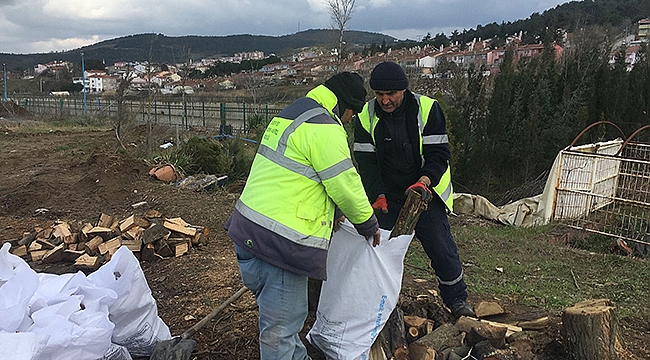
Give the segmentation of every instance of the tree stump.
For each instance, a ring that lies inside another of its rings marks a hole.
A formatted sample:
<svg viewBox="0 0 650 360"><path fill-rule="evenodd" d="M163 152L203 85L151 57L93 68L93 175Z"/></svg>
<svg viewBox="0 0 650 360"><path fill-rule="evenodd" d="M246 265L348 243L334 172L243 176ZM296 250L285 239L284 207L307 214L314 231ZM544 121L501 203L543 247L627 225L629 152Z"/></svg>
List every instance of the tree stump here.
<svg viewBox="0 0 650 360"><path fill-rule="evenodd" d="M619 327L615 304L607 299L585 300L565 309L562 318L564 336L568 354L575 360L590 360L594 359L607 360L613 360L625 357L627 353L619 339Z"/></svg>

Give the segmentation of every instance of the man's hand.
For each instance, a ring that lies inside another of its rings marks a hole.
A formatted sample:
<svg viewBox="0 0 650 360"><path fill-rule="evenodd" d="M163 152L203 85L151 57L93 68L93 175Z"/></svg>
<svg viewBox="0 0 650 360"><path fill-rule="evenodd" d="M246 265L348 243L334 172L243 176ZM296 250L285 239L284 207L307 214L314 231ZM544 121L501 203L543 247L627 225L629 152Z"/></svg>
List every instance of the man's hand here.
<svg viewBox="0 0 650 360"><path fill-rule="evenodd" d="M414 190L418 192L421 196L421 198L425 203L429 203L430 200L431 202L432 196L433 196L431 191L424 182L420 181L418 181L412 185L407 188L406 194L408 194L408 190Z"/></svg>
<svg viewBox="0 0 650 360"><path fill-rule="evenodd" d="M373 210L381 211L385 214L388 213L388 206L387 201L385 195L381 194L381 196L380 194L372 205Z"/></svg>
<svg viewBox="0 0 650 360"><path fill-rule="evenodd" d="M338 231L340 227L340 224L344 222L346 218L344 217L346 216L340 216L340 217L335 219L334 221L333 228L334 231Z"/></svg>
<svg viewBox="0 0 650 360"><path fill-rule="evenodd" d="M375 247L379 245L380 243L380 241L381 233L379 229L373 235L373 241L372 246Z"/></svg>

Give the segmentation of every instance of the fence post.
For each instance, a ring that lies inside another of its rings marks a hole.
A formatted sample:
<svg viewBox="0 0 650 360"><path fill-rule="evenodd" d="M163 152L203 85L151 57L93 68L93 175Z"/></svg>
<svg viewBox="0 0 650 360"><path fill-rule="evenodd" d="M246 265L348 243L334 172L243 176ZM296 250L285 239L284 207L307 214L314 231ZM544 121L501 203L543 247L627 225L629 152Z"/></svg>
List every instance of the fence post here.
<svg viewBox="0 0 650 360"><path fill-rule="evenodd" d="M183 116L185 123L185 128L188 129L188 120L187 107L187 103L183 97L183 106L184 116Z"/></svg>
<svg viewBox="0 0 650 360"><path fill-rule="evenodd" d="M268 103L266 103L265 106L265 120L267 124L269 121L269 112Z"/></svg>
<svg viewBox="0 0 650 360"><path fill-rule="evenodd" d="M244 131L246 128L246 104L244 101L242 104L243 121L243 125Z"/></svg>
<svg viewBox="0 0 650 360"><path fill-rule="evenodd" d="M225 103L220 103L220 134L223 135L225 131L225 125L226 111L226 107Z"/></svg>
<svg viewBox="0 0 650 360"><path fill-rule="evenodd" d="M203 99L202 104L202 119L204 129L206 127L205 110L205 102Z"/></svg>
<svg viewBox="0 0 650 360"><path fill-rule="evenodd" d="M169 124L172 125L171 108L171 102L168 98L168 112Z"/></svg>
<svg viewBox="0 0 650 360"><path fill-rule="evenodd" d="M158 123L157 112L157 102L154 98L154 119L155 123Z"/></svg>

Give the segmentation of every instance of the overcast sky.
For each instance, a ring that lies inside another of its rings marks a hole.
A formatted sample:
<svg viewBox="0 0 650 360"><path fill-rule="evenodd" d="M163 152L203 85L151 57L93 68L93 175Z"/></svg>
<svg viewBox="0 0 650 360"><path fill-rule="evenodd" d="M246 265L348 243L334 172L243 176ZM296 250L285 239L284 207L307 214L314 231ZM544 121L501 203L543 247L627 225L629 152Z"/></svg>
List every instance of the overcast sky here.
<svg viewBox="0 0 650 360"><path fill-rule="evenodd" d="M0 0L0 53L32 53L70 50L113 38L142 33L159 33L169 36L198 35L209 36L223 36L237 34L270 35L275 36L290 34L309 29L332 28L332 21L324 0L97 0ZM535 12L541 12L569 1L563 0L357 0L348 29L383 33L397 38L418 40L428 33L435 34L443 32L449 35L454 29L474 28L479 24L525 19Z"/></svg>

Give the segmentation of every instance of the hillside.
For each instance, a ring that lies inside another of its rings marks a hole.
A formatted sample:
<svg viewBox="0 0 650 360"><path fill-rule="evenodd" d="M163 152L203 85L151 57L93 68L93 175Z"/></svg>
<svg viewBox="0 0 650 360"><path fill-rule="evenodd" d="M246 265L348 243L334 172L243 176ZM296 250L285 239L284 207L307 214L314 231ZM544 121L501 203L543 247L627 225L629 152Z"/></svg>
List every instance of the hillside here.
<svg viewBox="0 0 650 360"><path fill-rule="evenodd" d="M80 62L80 53L84 53L86 59L100 60L107 64L112 64L119 61L143 61L150 60L154 62L171 64L204 58L217 55L232 55L238 52L262 50L267 55L273 53L281 56L296 49L312 46L334 47L337 40L336 30L307 30L297 33L280 36L267 36L246 34L223 36L188 36L172 37L161 34L138 34L108 40L70 51L55 53L23 54L0 54L0 61L7 64L8 69L19 67L25 69L30 68L39 63L43 63L55 60L62 60L76 63ZM346 40L354 46L361 47L375 43L380 44L384 41L393 42L395 38L383 34L360 31L346 31Z"/></svg>

